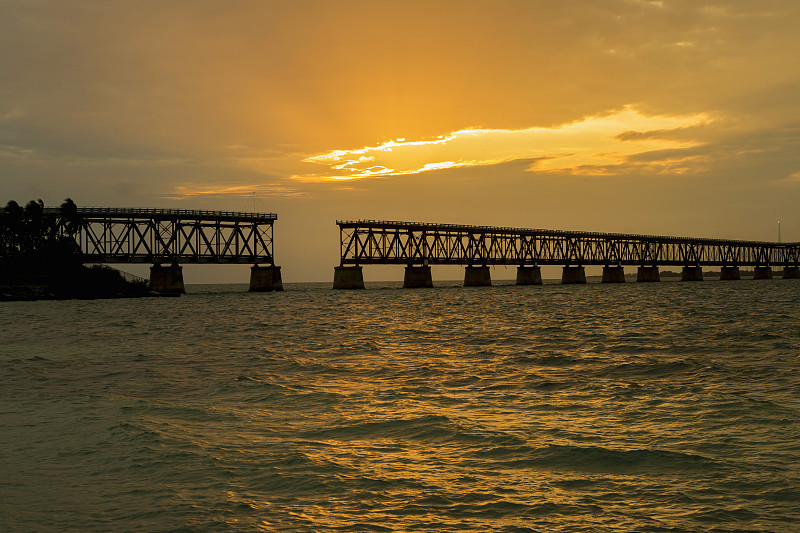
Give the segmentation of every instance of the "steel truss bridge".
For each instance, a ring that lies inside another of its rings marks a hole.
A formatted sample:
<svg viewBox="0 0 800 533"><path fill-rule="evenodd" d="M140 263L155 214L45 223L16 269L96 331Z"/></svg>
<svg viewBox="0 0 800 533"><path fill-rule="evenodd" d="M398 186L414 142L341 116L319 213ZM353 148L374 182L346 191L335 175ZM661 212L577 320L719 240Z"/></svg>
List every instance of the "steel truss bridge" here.
<svg viewBox="0 0 800 533"><path fill-rule="evenodd" d="M152 263L273 264L273 222L278 219L276 214L171 209L78 207L75 220L66 220L59 208L45 208L45 214L57 216L60 233L73 236L80 248L86 263Z"/></svg>
<svg viewBox="0 0 800 533"><path fill-rule="evenodd" d="M783 243L586 232L386 221L360 220L356 221L337 221L340 231L341 265L393 264L412 265L568 265L705 266L800 266L800 243Z"/></svg>

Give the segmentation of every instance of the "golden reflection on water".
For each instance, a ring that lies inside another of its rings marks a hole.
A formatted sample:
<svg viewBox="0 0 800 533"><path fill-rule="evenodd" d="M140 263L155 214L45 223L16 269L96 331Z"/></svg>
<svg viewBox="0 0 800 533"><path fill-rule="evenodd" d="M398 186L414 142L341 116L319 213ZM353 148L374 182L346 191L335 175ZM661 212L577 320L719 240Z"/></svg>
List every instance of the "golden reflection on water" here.
<svg viewBox="0 0 800 533"><path fill-rule="evenodd" d="M4 444L22 466L7 479L26 480L25 471L55 471L82 484L81 501L144 508L117 518L134 530L174 529L250 531L320 531L365 529L459 531L513 531L512 527L545 531L669 529L695 531L707 526L782 531L799 518L793 504L797 461L792 421L795 417L797 321L797 285L707 285L689 289L684 285L521 289L501 286L474 292L455 287L426 291L376 290L344 295L329 290L299 291L259 298L239 293L215 300L189 297L173 310L170 327L155 327L148 316L124 306L113 308L121 323L92 338L77 338L82 319L103 322L89 314L56 322L33 313L7 337L12 344L2 390L25 406L24 426L1 419L35 452L33 465L14 439ZM53 346L46 357L21 357L20 339L37 339L46 326L70 341ZM65 521L79 522L56 488L40 494L23 490L6 498L17 509L59 498ZM208 326L207 343L186 343L199 326ZM70 350L79 343L87 348L77 360ZM228 301L224 314L210 312Z"/></svg>

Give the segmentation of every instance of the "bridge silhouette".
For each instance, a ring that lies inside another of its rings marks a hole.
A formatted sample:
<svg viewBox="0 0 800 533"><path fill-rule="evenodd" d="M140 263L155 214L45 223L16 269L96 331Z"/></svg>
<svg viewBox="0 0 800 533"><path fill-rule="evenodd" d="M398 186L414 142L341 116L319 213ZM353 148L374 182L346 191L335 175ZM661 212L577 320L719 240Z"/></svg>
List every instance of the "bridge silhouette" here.
<svg viewBox="0 0 800 533"><path fill-rule="evenodd" d="M660 281L659 266L682 266L682 280L698 281L703 279L702 266L717 266L721 268L720 278L726 280L740 279L739 266L752 266L755 279L772 278L772 267L783 267L783 278L800 278L800 243L784 243L624 234L388 221L359 220L355 221L339 221L341 261L334 274L334 288L364 288L361 265L382 264L406 265L404 287L432 287L430 265L466 265L464 286L491 285L489 265L517 265L517 285L542 284L540 265L563 265L562 283L586 283L584 265L603 265L602 282L625 282L624 266L637 266L637 281Z"/></svg>
<svg viewBox="0 0 800 533"><path fill-rule="evenodd" d="M85 263L151 263L150 290L163 293L185 293L181 263L230 264L251 264L250 291L283 290L280 268L274 264L273 249L273 225L277 218L277 214L216 211L138 208L78 207L74 220L66 220L60 208L46 208L44 213L57 216L59 231L76 239Z"/></svg>
<svg viewBox="0 0 800 533"><path fill-rule="evenodd" d="M333 288L364 288L362 265L382 264L405 265L404 287L432 287L431 265L465 265L464 286L491 286L490 265L517 265L517 285L542 284L541 265L562 265L562 283L586 283L585 265L603 265L602 281L607 283L625 282L624 266L637 266L637 281L660 281L660 266L681 266L684 281L702 281L704 265L720 267L720 280L740 280L740 267L753 267L753 279L772 279L774 268L783 268L783 278L800 278L800 242L788 243L516 228L388 221L337 221L340 233L340 265L335 267ZM74 238L86 263L151 263L150 288L161 293L185 293L181 263L216 264L251 264L250 291L283 290L280 267L275 265L273 251L273 227L278 215L267 213L141 208L78 207L76 213L68 217L58 208L45 208L45 214L57 217L59 231Z"/></svg>

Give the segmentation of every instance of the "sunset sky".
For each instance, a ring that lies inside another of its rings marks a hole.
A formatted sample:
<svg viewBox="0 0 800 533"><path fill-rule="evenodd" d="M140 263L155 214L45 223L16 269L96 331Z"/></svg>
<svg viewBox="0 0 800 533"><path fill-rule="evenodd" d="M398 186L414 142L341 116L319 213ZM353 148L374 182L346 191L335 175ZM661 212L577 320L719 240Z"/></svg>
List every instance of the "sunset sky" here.
<svg viewBox="0 0 800 533"><path fill-rule="evenodd" d="M337 219L379 219L768 240L776 240L779 220L784 240L800 241L800 3L796 0L419 1L117 1L2 0L0 8L0 201L41 199L52 206L71 196L79 205L234 210L257 208L277 213L275 254L285 281L330 281L339 257ZM189 266L186 282L248 281L242 268ZM366 267L366 279L397 278L392 271Z"/></svg>

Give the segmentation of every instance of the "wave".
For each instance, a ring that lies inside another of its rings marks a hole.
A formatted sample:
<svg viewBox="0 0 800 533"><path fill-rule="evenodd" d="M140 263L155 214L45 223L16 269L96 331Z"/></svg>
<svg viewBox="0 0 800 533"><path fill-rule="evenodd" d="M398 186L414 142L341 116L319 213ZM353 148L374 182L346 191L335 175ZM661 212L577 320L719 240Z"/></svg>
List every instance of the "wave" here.
<svg viewBox="0 0 800 533"><path fill-rule="evenodd" d="M308 431L301 434L304 439L323 439L342 440L359 439L394 440L398 442L409 440L431 442L441 442L469 444L474 446L499 445L505 446L524 443L523 439L510 434L502 433L481 432L467 429L445 416L435 415L427 415L418 417L388 420L379 422L361 421L339 426Z"/></svg>
<svg viewBox="0 0 800 533"><path fill-rule="evenodd" d="M707 364L689 360L678 360L676 361L629 362L608 366L598 371L598 375L604 377L630 377L639 376L652 378L665 377L669 377L682 374L691 374L696 373L707 368Z"/></svg>
<svg viewBox="0 0 800 533"><path fill-rule="evenodd" d="M547 367L566 367L586 363L587 359L570 355L564 354L535 355L536 352L526 351L524 355L517 355L508 358L506 362L512 365L517 365L522 364Z"/></svg>
<svg viewBox="0 0 800 533"><path fill-rule="evenodd" d="M550 445L540 448L533 448L528 446L493 448L477 455L483 458L493 458L507 468L536 468L603 473L656 473L688 471L696 474L705 471L718 470L724 466L712 459L700 455L653 449L617 450L596 446L585 447L566 445Z"/></svg>

